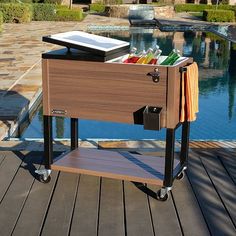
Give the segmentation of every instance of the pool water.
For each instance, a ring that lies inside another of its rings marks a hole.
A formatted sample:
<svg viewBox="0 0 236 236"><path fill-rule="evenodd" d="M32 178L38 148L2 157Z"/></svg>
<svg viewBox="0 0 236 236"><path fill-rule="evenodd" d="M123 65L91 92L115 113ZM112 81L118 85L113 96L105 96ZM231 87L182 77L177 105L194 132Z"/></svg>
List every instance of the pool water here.
<svg viewBox="0 0 236 236"><path fill-rule="evenodd" d="M147 49L150 47L154 48L157 43L163 51L163 55L169 54L172 49L176 48L180 50L183 56L192 57L199 64L199 87L200 91L199 104L200 112L199 110L197 121L191 123L191 129L190 138L197 140L236 140L236 51L236 45L229 42L211 33L199 32L161 32L156 29L134 29L130 31L102 33L101 34L110 37L117 38L123 40L130 41L131 47L135 47L140 50ZM86 120L79 120L79 135L81 139L130 139L134 140L145 139L165 139L165 128L159 132L143 130L143 126L106 122ZM43 127L42 106L41 106L27 129L21 135L22 138L39 138L43 137ZM53 119L54 138L70 138L70 119L58 117ZM180 134L178 130L177 137L178 139Z"/></svg>

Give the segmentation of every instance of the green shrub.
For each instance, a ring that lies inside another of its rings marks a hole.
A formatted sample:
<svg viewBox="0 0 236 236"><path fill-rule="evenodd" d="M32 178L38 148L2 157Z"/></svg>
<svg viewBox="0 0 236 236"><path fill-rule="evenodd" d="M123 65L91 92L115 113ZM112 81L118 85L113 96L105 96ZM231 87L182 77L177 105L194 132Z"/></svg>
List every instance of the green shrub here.
<svg viewBox="0 0 236 236"><path fill-rule="evenodd" d="M103 13L105 10L105 5L102 3L98 3L100 2L96 3L93 3L89 5L89 7L90 11L94 11L99 13Z"/></svg>
<svg viewBox="0 0 236 236"><path fill-rule="evenodd" d="M64 5L55 5L55 9L58 10L67 10L70 8L68 6Z"/></svg>
<svg viewBox="0 0 236 236"><path fill-rule="evenodd" d="M0 3L30 3L35 2L42 1L44 0L0 0Z"/></svg>
<svg viewBox="0 0 236 236"><path fill-rule="evenodd" d="M44 3L52 4L56 4L61 5L61 4L63 0L44 0Z"/></svg>
<svg viewBox="0 0 236 236"><path fill-rule="evenodd" d="M56 20L61 21L81 21L83 18L83 13L82 9L68 10L70 9L59 9L58 11L57 9L56 16Z"/></svg>
<svg viewBox="0 0 236 236"><path fill-rule="evenodd" d="M105 5L118 5L123 4L123 0L103 0L101 3Z"/></svg>
<svg viewBox="0 0 236 236"><path fill-rule="evenodd" d="M236 51L236 43L232 43L231 46L232 50Z"/></svg>
<svg viewBox="0 0 236 236"><path fill-rule="evenodd" d="M50 21L55 20L56 14L55 5L51 4L40 3L37 3L33 4L33 20L38 21Z"/></svg>
<svg viewBox="0 0 236 236"><path fill-rule="evenodd" d="M3 21L6 22L13 22L17 23L30 22L32 17L32 9L30 5L28 4L9 3L1 3L0 6L0 11L2 11L3 15Z"/></svg>
<svg viewBox="0 0 236 236"><path fill-rule="evenodd" d="M19 0L0 0L0 3L19 3Z"/></svg>
<svg viewBox="0 0 236 236"><path fill-rule="evenodd" d="M19 0L18 3L22 2L23 3L32 3L34 1L32 0Z"/></svg>
<svg viewBox="0 0 236 236"><path fill-rule="evenodd" d="M229 4L229 0L223 0L219 1L221 4L228 5Z"/></svg>
<svg viewBox="0 0 236 236"><path fill-rule="evenodd" d="M208 9L203 11L203 20L205 20L211 22L234 22L235 16L234 17L234 12L230 10L212 10Z"/></svg>
<svg viewBox="0 0 236 236"><path fill-rule="evenodd" d="M0 13L0 33L2 31L3 17L3 15L1 11Z"/></svg>
<svg viewBox="0 0 236 236"><path fill-rule="evenodd" d="M178 12L203 12L204 10L211 9L215 10L216 8L216 5L198 4L176 4L175 7L175 11ZM236 5L219 5L217 8L219 10L234 10L232 11L236 12Z"/></svg>
<svg viewBox="0 0 236 236"><path fill-rule="evenodd" d="M178 12L201 12L206 9L212 9L213 5L199 4L176 4L175 7L175 11Z"/></svg>

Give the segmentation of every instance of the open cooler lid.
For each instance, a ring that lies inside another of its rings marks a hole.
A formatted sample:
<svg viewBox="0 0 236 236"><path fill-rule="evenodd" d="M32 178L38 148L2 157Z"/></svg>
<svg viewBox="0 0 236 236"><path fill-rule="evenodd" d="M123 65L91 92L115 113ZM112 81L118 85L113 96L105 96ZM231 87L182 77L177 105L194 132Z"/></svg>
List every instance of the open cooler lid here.
<svg viewBox="0 0 236 236"><path fill-rule="evenodd" d="M105 56L122 51L126 50L128 49L130 44L128 42L120 40L110 38L96 35L79 31L72 31L68 32L62 33L46 36L43 37L43 41L67 47L68 48L73 48L78 49L84 51L90 52L96 55Z"/></svg>

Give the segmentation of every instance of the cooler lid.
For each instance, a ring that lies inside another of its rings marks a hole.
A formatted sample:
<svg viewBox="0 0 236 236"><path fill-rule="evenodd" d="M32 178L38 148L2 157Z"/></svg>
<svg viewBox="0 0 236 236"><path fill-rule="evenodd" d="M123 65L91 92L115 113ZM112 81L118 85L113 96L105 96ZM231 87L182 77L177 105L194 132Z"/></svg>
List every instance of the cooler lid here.
<svg viewBox="0 0 236 236"><path fill-rule="evenodd" d="M130 44L128 42L111 38L105 37L83 32L81 31L72 31L68 32L62 33L46 36L43 37L43 41L67 47L68 48L73 48L78 49L84 51L90 52L94 54L102 56L106 56L117 52L126 50L128 49Z"/></svg>

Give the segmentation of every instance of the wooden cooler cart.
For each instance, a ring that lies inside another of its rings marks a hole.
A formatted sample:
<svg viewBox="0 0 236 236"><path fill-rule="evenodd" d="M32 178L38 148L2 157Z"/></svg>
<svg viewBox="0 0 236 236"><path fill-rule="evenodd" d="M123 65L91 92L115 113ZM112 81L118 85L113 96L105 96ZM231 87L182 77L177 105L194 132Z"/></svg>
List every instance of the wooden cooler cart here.
<svg viewBox="0 0 236 236"><path fill-rule="evenodd" d="M43 41L64 45L65 48L42 54L43 86L44 143L45 153L45 170L37 171L42 182L49 182L51 170L55 170L99 176L131 181L154 184L162 186L157 193L158 200L167 200L174 178L182 178L187 165L189 140L189 122L179 123L180 118L181 76L188 64L193 63L191 58L180 58L176 64L172 66L126 64L121 63L121 57L127 54L129 44L125 42L79 32L68 32L68 33L45 37ZM91 149L78 147L78 118L127 123L143 125L144 129L155 130L166 128L166 139L165 158L161 157L132 154L128 152ZM53 147L52 120L53 116L71 117L71 151L63 154L53 161ZM182 133L180 157L175 159L175 131L182 124ZM83 43L86 37L92 39L90 46ZM94 42L98 39L98 46L94 46ZM100 47L102 43L108 48Z"/></svg>

